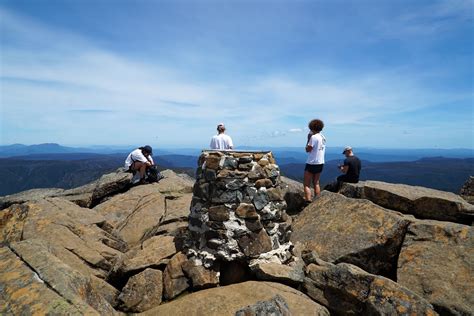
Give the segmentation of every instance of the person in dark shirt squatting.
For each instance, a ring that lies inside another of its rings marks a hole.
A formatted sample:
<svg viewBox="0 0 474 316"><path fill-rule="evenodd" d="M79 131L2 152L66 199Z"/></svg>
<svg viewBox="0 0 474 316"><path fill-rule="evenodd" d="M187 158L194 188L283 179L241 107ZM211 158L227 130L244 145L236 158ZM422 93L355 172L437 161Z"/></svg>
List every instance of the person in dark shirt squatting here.
<svg viewBox="0 0 474 316"><path fill-rule="evenodd" d="M341 187L343 182L350 183L358 183L360 174L361 166L361 162L359 158L354 155L352 147L346 146L344 149L343 153L346 157L343 164L338 166L343 175L338 176L336 181L328 185L323 189L334 192L338 192Z"/></svg>

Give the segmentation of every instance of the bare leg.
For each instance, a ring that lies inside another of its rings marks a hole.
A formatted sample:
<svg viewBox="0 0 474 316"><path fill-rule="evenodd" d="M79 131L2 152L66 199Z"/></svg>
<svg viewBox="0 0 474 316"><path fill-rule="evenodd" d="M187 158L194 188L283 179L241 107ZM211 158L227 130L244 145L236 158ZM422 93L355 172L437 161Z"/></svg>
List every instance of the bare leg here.
<svg viewBox="0 0 474 316"><path fill-rule="evenodd" d="M140 179L144 179L145 174L147 166L147 164L142 162L136 161L133 165L132 170L138 171L140 175Z"/></svg>
<svg viewBox="0 0 474 316"><path fill-rule="evenodd" d="M303 181L304 187L304 191L305 199L306 201L310 201L312 200L311 183L313 176L310 172L306 171L304 173L304 183Z"/></svg>
<svg viewBox="0 0 474 316"><path fill-rule="evenodd" d="M321 173L318 173L313 175L313 179L314 189L315 197L319 197L320 195L320 177Z"/></svg>

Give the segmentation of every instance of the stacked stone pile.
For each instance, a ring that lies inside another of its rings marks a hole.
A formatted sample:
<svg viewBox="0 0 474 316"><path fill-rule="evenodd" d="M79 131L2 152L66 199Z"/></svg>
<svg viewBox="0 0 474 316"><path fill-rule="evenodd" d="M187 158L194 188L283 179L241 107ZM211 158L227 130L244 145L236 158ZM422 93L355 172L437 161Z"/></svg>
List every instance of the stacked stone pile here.
<svg viewBox="0 0 474 316"><path fill-rule="evenodd" d="M473 204L474 204L474 176L470 176L463 185L460 191L460 196L470 203Z"/></svg>
<svg viewBox="0 0 474 316"><path fill-rule="evenodd" d="M292 258L290 251L291 246L289 242L291 219L286 213L286 205L280 179L280 172L271 152L204 151L199 158L196 183L194 187L189 219L189 229L191 234L189 254L199 263L209 268L219 261L243 261L248 263L252 266L258 263L267 262L283 263Z"/></svg>

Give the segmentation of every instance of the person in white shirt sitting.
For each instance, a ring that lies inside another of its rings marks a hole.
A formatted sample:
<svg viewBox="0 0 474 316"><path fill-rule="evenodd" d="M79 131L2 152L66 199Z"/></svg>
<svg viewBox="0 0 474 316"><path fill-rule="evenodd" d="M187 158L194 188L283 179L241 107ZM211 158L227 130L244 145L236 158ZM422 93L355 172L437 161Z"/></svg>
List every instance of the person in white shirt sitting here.
<svg viewBox="0 0 474 316"><path fill-rule="evenodd" d="M213 136L210 143L210 147L211 149L222 150L229 150L233 149L233 143L231 137L225 134L226 129L223 123L219 123L217 127L218 135Z"/></svg>
<svg viewBox="0 0 474 316"><path fill-rule="evenodd" d="M136 183L145 181L145 176L147 168L149 168L155 164L152 158L152 147L148 145L140 147L132 151L127 157L125 163L125 168L129 171L134 173L134 177L132 179L132 184L136 184Z"/></svg>

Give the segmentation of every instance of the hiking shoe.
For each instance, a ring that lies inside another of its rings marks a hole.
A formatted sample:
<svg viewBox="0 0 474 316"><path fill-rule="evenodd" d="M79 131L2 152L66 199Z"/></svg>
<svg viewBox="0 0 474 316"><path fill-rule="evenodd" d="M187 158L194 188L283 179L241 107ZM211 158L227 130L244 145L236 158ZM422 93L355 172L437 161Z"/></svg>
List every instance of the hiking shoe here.
<svg viewBox="0 0 474 316"><path fill-rule="evenodd" d="M140 182L141 178L139 173L135 173L133 177L132 178L131 183L134 184L138 184L136 183Z"/></svg>

